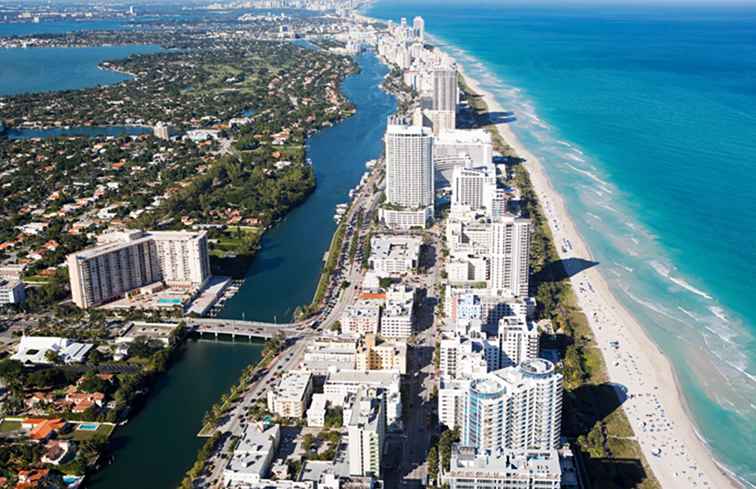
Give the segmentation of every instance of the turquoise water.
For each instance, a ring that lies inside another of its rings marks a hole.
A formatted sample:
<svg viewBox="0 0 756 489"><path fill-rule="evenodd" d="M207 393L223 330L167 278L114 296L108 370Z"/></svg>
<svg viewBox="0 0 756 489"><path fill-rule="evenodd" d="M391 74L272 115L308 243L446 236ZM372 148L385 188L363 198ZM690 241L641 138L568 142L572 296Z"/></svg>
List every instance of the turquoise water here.
<svg viewBox="0 0 756 489"><path fill-rule="evenodd" d="M316 287L321 268L321 261L336 228L333 217L336 205L347 201L348 192L359 182L368 160L378 158L382 151L382 137L385 130L387 118L396 108L393 96L380 90L379 86L388 71L371 52L356 57L362 71L358 74L347 78L343 84L343 91L356 106L357 112L351 117L332 127L320 131L307 140L307 155L312 161L317 181L316 189L303 204L288 214L285 219L264 235L261 248L246 274L246 282L237 294L225 304L221 317L284 322L291 320L293 311L297 306L310 303Z"/></svg>
<svg viewBox="0 0 756 489"><path fill-rule="evenodd" d="M564 197L577 226L587 240L616 296L638 319L674 365L688 405L701 432L717 456L742 479L756 484L756 302L749 284L756 279L756 55L756 7L522 7L495 1L442 3L426 0L381 0L368 9L368 15L398 21L400 16L423 15L429 32L518 119L512 126L520 140L542 161L555 187Z"/></svg>
<svg viewBox="0 0 756 489"><path fill-rule="evenodd" d="M99 425L95 424L91 423L93 424L82 424L78 425L76 429L82 431L95 431L97 430Z"/></svg>
<svg viewBox="0 0 756 489"><path fill-rule="evenodd" d="M40 92L56 90L68 90L94 87L101 85L117 83L129 79L129 76L111 71L98 69L97 65L105 60L122 59L134 54L156 53L161 49L157 46L137 45L123 46L92 47L82 48L18 48L0 49L0 96L13 95L30 92Z"/></svg>

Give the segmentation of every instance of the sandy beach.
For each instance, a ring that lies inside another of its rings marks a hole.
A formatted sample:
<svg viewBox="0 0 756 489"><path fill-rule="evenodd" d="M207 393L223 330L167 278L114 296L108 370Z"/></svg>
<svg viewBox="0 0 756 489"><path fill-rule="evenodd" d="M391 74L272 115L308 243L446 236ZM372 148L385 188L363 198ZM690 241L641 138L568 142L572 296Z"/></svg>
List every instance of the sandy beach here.
<svg viewBox="0 0 756 489"><path fill-rule="evenodd" d="M588 319L607 366L610 381L624 387L627 397L623 405L645 457L663 488L714 488L718 489L742 487L727 475L714 460L706 444L698 437L693 423L686 411L670 364L638 323L614 297L601 274L600 264L574 274L571 279L578 301ZM518 140L508 123L501 123L496 125L500 134L526 162L525 167L528 171L551 230L561 259L573 258L594 261L590 251L576 230L561 198L551 185L542 165ZM483 96L491 112L505 111L492 95L481 88L474 79L465 76L466 82L474 91Z"/></svg>

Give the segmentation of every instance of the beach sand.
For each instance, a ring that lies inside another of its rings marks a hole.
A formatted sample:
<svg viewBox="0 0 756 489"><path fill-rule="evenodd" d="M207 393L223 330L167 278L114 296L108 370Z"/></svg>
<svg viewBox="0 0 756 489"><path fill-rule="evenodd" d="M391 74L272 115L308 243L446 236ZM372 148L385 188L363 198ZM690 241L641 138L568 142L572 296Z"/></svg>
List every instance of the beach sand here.
<svg viewBox="0 0 756 489"><path fill-rule="evenodd" d="M645 457L663 488L713 488L720 489L742 487L727 475L715 461L709 449L697 433L693 423L686 411L670 364L638 323L615 298L601 274L600 264L580 271L570 278L580 306L588 319L606 364L610 381L625 388L627 396L623 406ZM508 123L501 123L496 126L501 136L522 158L548 222L561 259L576 258L595 262L590 251L572 223L563 201L551 185L542 165L518 140ZM473 78L465 76L467 85L484 98L491 113L505 111L492 95L481 88ZM618 347L611 346L609 342L618 342Z"/></svg>

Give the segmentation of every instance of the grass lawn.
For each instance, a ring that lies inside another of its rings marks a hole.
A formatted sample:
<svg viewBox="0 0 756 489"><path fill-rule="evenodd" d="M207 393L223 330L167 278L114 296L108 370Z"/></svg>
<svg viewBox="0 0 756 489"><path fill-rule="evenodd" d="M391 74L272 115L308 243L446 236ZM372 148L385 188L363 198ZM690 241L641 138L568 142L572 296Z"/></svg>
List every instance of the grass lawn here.
<svg viewBox="0 0 756 489"><path fill-rule="evenodd" d="M96 430L92 431L80 430L74 429L72 436L74 440L79 441L85 441L90 440L96 437L105 438L109 438L113 432L115 428L115 426L108 424L100 424Z"/></svg>
<svg viewBox="0 0 756 489"><path fill-rule="evenodd" d="M0 432L9 432L21 429L21 421L13 421L3 420L0 424Z"/></svg>
<svg viewBox="0 0 756 489"><path fill-rule="evenodd" d="M220 234L212 236L213 241L210 254L216 256L222 257L228 254L244 254L250 252L250 244L256 243L259 238L260 229L256 227L232 227Z"/></svg>

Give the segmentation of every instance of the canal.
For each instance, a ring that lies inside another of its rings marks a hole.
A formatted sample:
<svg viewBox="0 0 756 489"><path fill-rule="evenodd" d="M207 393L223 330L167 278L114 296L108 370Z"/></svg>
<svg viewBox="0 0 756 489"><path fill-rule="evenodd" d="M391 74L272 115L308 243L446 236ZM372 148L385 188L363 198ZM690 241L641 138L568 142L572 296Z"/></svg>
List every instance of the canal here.
<svg viewBox="0 0 756 489"><path fill-rule="evenodd" d="M318 185L311 196L264 236L261 249L247 272L245 286L227 303L223 317L285 322L290 320L296 306L310 302L319 277L321 261L336 227L332 217L337 203L346 202L349 190L357 184L365 170L365 162L380 156L387 117L396 110L395 99L378 88L388 71L371 52L357 57L361 72L345 79L342 89L357 108L356 114L335 126L316 133L308 142L308 156L312 160ZM142 411L126 426L118 430L113 438L115 461L93 477L87 486L96 489L132 489L138 487L157 489L174 489L192 464L203 441L195 436L206 411L238 378L245 366L260 359L260 344L201 341L190 343L182 356L158 383Z"/></svg>
<svg viewBox="0 0 756 489"><path fill-rule="evenodd" d="M378 88L388 70L373 54L367 53L357 57L362 72L346 79L343 84L343 91L357 107L356 114L333 127L321 131L309 139L307 153L315 168L317 186L306 202L288 214L286 218L263 236L261 252L256 256L247 272L244 286L225 306L222 316L226 318L284 322L290 321L294 310L297 306L310 303L320 275L322 258L328 247L336 226L333 217L336 205L347 201L349 190L357 184L366 170L365 163L381 156L387 117L396 109L394 97Z"/></svg>

